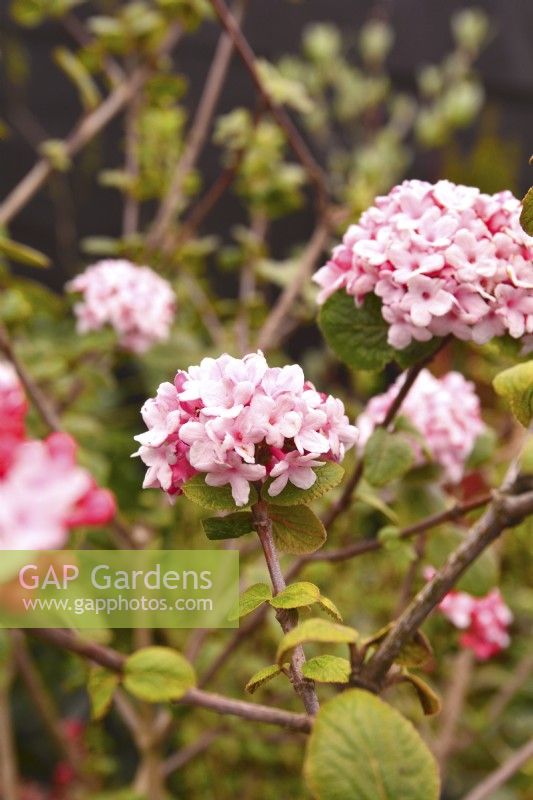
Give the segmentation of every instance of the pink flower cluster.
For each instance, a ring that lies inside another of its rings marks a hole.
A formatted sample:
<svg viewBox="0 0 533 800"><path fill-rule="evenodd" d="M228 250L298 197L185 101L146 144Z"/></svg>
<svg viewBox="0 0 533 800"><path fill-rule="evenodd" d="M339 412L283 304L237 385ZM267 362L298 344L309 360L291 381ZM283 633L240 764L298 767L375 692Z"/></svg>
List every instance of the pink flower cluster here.
<svg viewBox="0 0 533 800"><path fill-rule="evenodd" d="M171 496L180 493L184 481L198 473L205 473L205 482L211 486L230 485L235 503L239 506L247 505L251 482L274 478L268 491L273 498L290 482L301 489L309 489L317 479L313 468L323 465L326 460L342 461L346 450L355 444L358 430L348 422L342 401L318 392L306 381L302 369L297 365L270 369L261 351L238 359L225 354L216 359L206 357L199 365L177 373L174 383L161 383L156 397L148 400L142 408L142 416L149 430L135 437L141 446L137 452L148 468L143 486L161 488Z"/></svg>
<svg viewBox="0 0 533 800"><path fill-rule="evenodd" d="M108 324L116 331L122 347L136 353L143 353L153 345L168 338L175 312L175 295L169 283L146 266L139 267L126 260L103 260L90 267L67 284L66 289L71 292L80 292L84 299L75 305L74 309L77 319L77 328L79 333L98 330Z"/></svg>
<svg viewBox="0 0 533 800"><path fill-rule="evenodd" d="M454 625L463 631L460 640L461 646L472 650L479 660L486 660L496 655L509 645L510 639L507 629L513 618L510 610L505 603L498 589L493 589L486 596L479 598L462 591L453 590L447 594L438 607L443 614Z"/></svg>
<svg viewBox="0 0 533 800"><path fill-rule="evenodd" d="M456 484L462 480L465 463L471 453L476 439L485 429L481 416L479 399L475 392L475 387L459 373L452 371L437 379L427 370L422 370L403 403L400 412L422 435L423 446L414 436L411 441L419 464L424 463L429 458L443 468L446 482ZM356 423L359 430L359 444L363 447L377 425L382 422L402 386L405 375L401 375L386 393L373 397L369 402L365 410L358 418Z"/></svg>
<svg viewBox="0 0 533 800"><path fill-rule="evenodd" d="M62 547L65 543L70 528L81 525L94 525L107 523L115 514L115 500L110 492L97 486L88 472L76 464L76 444L69 435L61 433L53 433L44 441L27 439L25 427L26 401L17 377L11 367L0 363L0 549L40 549Z"/></svg>
<svg viewBox="0 0 533 800"><path fill-rule="evenodd" d="M341 244L334 249L331 259L313 277L322 289L317 300L322 303L337 290L344 288L359 306L370 291L382 298L382 316L389 326L388 341L396 349L404 349L414 340L421 342L449 334L481 344L506 333L517 339L533 332L533 239L526 235L519 223L520 203L508 190L494 195L482 194L478 189L454 184L443 180L433 184L411 179L392 189L388 195L377 198L375 204L363 213L358 223L349 227Z"/></svg>

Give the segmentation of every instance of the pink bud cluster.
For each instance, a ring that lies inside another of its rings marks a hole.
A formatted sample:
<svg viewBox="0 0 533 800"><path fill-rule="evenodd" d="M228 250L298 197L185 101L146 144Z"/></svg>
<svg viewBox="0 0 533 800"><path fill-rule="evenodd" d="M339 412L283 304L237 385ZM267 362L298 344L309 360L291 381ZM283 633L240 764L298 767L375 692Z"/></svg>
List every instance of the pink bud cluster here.
<svg viewBox="0 0 533 800"><path fill-rule="evenodd" d="M63 547L70 529L75 526L103 524L111 520L115 513L115 500L109 491L98 487L88 472L76 464L76 444L68 434L54 433L43 441L28 439L25 428L26 400L16 375L10 366L0 363L0 549L39 549Z"/></svg>
<svg viewBox="0 0 533 800"><path fill-rule="evenodd" d="M349 423L341 400L318 392L304 377L303 370L297 365L270 369L261 351L237 360L226 353L216 359L204 358L199 365L177 373L174 383L161 383L156 397L148 400L142 408L142 416L149 430L135 437L141 446L137 452L148 468L143 487L161 488L171 496L181 493L182 484L195 474L204 473L206 484L217 487L229 484L236 504L243 507L249 501L250 483L272 478L268 491L271 497L277 496L289 482L301 489L309 489L317 479L314 469L329 460L342 461L346 450L355 444L358 430Z"/></svg>
<svg viewBox="0 0 533 800"><path fill-rule="evenodd" d="M509 645L510 639L507 629L513 618L510 610L505 603L498 589L494 589L483 597L475 597L465 592L453 590L447 594L438 607L443 614L449 621L463 632L460 638L461 647L471 649L479 660L486 660L498 654Z"/></svg>
<svg viewBox="0 0 533 800"><path fill-rule="evenodd" d="M473 448L476 439L486 428L481 418L480 403L473 383L466 380L460 373L452 371L439 378L434 377L428 370L422 370L401 406L400 415L406 418L421 435L421 442L414 436L410 438L419 465L430 459L443 467L445 481L454 484L459 483L463 477L465 464ZM357 420L359 432L359 444L363 447L377 425L381 423L403 384L405 375L401 375L386 393L373 397Z"/></svg>
<svg viewBox="0 0 533 800"><path fill-rule="evenodd" d="M80 292L84 298L74 306L79 334L98 330L109 324L116 331L121 347L136 353L143 353L156 343L167 340L175 312L175 295L169 283L146 266L137 266L126 260L103 260L89 267L66 285L69 292Z"/></svg>
<svg viewBox="0 0 533 800"><path fill-rule="evenodd" d="M519 224L520 203L508 190L489 196L476 189L443 181L434 184L412 179L397 186L386 196L378 197L374 205L363 213L358 223L349 227L341 244L334 248L331 259L313 277L322 290L317 300L322 303L337 290L344 288L359 306L368 293L374 293L382 299L382 316L389 326L388 341L395 349L403 349L413 341L422 342L449 334L481 344L507 333L517 339L533 332L533 239L526 235Z"/></svg>

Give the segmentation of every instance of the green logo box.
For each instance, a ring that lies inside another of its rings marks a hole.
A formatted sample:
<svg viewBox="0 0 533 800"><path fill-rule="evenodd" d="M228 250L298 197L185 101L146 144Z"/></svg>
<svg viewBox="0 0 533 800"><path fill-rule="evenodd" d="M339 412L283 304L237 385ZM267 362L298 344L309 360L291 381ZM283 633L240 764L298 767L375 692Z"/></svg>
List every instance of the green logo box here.
<svg viewBox="0 0 533 800"><path fill-rule="evenodd" d="M227 618L238 604L239 584L239 554L234 550L174 550L110 551L106 550L12 551L3 551L0 560L0 628L68 628L79 629L134 628L236 628L239 622Z"/></svg>

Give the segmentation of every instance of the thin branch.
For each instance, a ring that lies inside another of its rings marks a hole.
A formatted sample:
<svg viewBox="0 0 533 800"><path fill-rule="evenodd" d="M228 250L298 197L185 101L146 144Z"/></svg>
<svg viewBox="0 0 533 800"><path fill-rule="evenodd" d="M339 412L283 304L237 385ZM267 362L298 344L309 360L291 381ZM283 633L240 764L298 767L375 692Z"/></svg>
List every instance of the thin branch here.
<svg viewBox="0 0 533 800"><path fill-rule="evenodd" d="M96 109L82 118L64 142L64 153L70 159L101 131L127 104L143 84L152 71L149 66L141 66L134 70L128 78L118 85ZM40 189L54 171L53 163L48 158L41 158L4 200L0 208L0 225L7 225L25 206ZM161 49L161 53L167 53L181 37L181 29L175 26L169 33Z"/></svg>
<svg viewBox="0 0 533 800"><path fill-rule="evenodd" d="M25 686L34 708L41 718L43 724L59 752L72 769L78 778L81 778L82 768L81 758L62 728L60 717L53 698L49 692L29 652L25 638L21 631L11 630L10 637L12 642L14 663L18 672Z"/></svg>
<svg viewBox="0 0 533 800"><path fill-rule="evenodd" d="M33 403L46 426L52 431L59 431L62 427L58 416L39 387L34 381L16 354L13 345L5 328L0 322L0 350L7 359L13 366L22 384Z"/></svg>
<svg viewBox="0 0 533 800"><path fill-rule="evenodd" d="M180 770L188 763L206 750L227 730L222 726L213 730L206 731L194 742L169 756L163 764L162 768L166 778L176 771Z"/></svg>
<svg viewBox="0 0 533 800"><path fill-rule="evenodd" d="M283 290L258 335L258 349L265 350L273 348L277 346L282 337L282 325L293 308L294 304L310 276L317 260L326 244L329 232L329 224L325 222L320 222L300 258L300 264L297 272L290 284Z"/></svg>
<svg viewBox="0 0 533 800"><path fill-rule="evenodd" d="M326 176L309 149L301 135L284 109L275 102L263 83L256 65L256 57L253 51L232 14L230 12L223 0L211 0L211 4L224 28L231 38L256 88L273 117L284 132L297 158L305 169L310 180L317 190L320 209L325 208L328 193Z"/></svg>
<svg viewBox="0 0 533 800"><path fill-rule="evenodd" d="M130 181L134 184L139 175L138 150L138 121L142 103L142 98L138 92L131 99L125 117L124 131L125 135L125 163L124 167ZM128 187L125 192L122 222L122 231L124 236L130 236L136 233L139 225L140 205L135 193L135 187Z"/></svg>
<svg viewBox="0 0 533 800"><path fill-rule="evenodd" d="M177 703L183 705L201 707L222 715L231 715L252 721L282 726L296 731L307 733L311 730L312 718L305 714L299 714L275 708L233 699L194 688L189 690ZM28 629L28 633L62 649L67 650L115 672L121 673L124 667L126 656L108 647L82 639L64 629Z"/></svg>
<svg viewBox="0 0 533 800"><path fill-rule="evenodd" d="M269 517L266 503L259 501L252 508L255 528L258 534L263 550L275 595L281 593L286 587L272 533L272 523ZM317 714L319 707L318 700L313 683L304 679L302 668L306 660L302 645L293 650L291 658L291 681L297 693L302 700L308 713L312 715ZM281 610L275 615L283 631L287 633L298 624L298 613L294 610Z"/></svg>
<svg viewBox="0 0 533 800"><path fill-rule="evenodd" d="M207 138L213 116L217 106L234 50L234 42L227 33L223 33L220 38L207 76L199 103L180 159L170 180L169 188L160 205L147 235L147 247L163 246L165 237L184 198L183 188L185 180L195 165ZM238 25L244 17L245 4L243 0L237 0L234 13Z"/></svg>
<svg viewBox="0 0 533 800"><path fill-rule="evenodd" d="M400 389L379 427L389 429L399 412L404 401L420 373L435 356L448 344L450 337L444 337L437 349L407 370L405 379ZM363 459L360 457L352 474L344 486L342 493L336 502L332 504L322 519L327 530L343 512L350 506L353 494L363 476L364 466Z"/></svg>
<svg viewBox="0 0 533 800"><path fill-rule="evenodd" d="M452 665L450 681L443 704L443 710L439 735L432 748L439 765L441 776L445 775L449 757L453 751L456 740L457 726L462 716L467 695L471 680L474 663L474 656L471 650L465 649L459 652Z"/></svg>
<svg viewBox="0 0 533 800"><path fill-rule="evenodd" d="M445 564L422 589L403 613L397 620L390 632L377 649L362 671L362 677L370 686L379 687L391 665L403 646L411 637L475 559L507 528L516 526L533 512L533 490L517 496L506 495L495 493L494 500L484 514L472 527L459 547L450 555Z"/></svg>
<svg viewBox="0 0 533 800"><path fill-rule="evenodd" d="M533 738L518 750L503 764L463 798L463 800L489 800L497 790L501 787L529 761L533 756Z"/></svg>

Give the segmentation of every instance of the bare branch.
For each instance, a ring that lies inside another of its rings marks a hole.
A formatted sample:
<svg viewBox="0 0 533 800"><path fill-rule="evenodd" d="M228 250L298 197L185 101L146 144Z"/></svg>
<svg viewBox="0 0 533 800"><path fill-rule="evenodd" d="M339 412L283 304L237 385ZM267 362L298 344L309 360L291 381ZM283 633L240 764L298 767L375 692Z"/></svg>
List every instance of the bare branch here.
<svg viewBox="0 0 533 800"><path fill-rule="evenodd" d="M409 640L415 632L475 559L506 529L517 525L533 512L533 490L517 496L497 494L487 511L472 527L462 543L449 557L445 564L423 588L397 620L392 629L363 669L362 678L371 686L379 687L389 669L405 642Z"/></svg>
<svg viewBox="0 0 533 800"><path fill-rule="evenodd" d="M264 86L256 66L256 58L254 53L236 21L222 0L211 0L212 5L223 26L231 38L255 86L273 117L284 132L296 156L306 171L310 180L317 190L320 209L325 207L328 194L326 177L300 134L283 108L274 101Z"/></svg>
<svg viewBox="0 0 533 800"><path fill-rule="evenodd" d="M148 247L164 246L164 238L183 199L183 188L185 180L193 168L206 141L213 116L217 106L234 50L234 42L227 33L223 33L220 38L207 76L199 103L185 145L184 150L171 178L169 188L158 209L147 236ZM237 0L234 11L234 18L239 25L244 17L245 4L244 0Z"/></svg>
<svg viewBox="0 0 533 800"><path fill-rule="evenodd" d="M518 750L503 764L463 798L463 800L489 800L497 790L501 787L533 757L533 738Z"/></svg>

